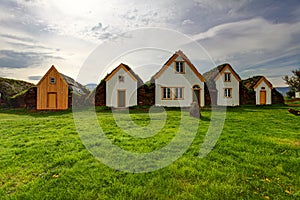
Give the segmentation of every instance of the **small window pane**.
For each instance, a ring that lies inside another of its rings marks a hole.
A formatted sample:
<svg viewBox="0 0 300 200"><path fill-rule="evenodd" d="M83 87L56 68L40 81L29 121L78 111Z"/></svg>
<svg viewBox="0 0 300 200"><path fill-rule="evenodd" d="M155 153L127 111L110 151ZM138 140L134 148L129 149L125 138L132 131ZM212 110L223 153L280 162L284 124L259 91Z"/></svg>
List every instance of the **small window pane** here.
<svg viewBox="0 0 300 200"><path fill-rule="evenodd" d="M170 88L163 88L163 98L166 99L170 99L171 97L171 92Z"/></svg>
<svg viewBox="0 0 300 200"><path fill-rule="evenodd" d="M56 82L54 77L51 77L50 80L50 84L55 84L55 82Z"/></svg>
<svg viewBox="0 0 300 200"><path fill-rule="evenodd" d="M231 97L231 89L229 88L225 88L224 92L224 96L227 97Z"/></svg>
<svg viewBox="0 0 300 200"><path fill-rule="evenodd" d="M231 74L230 73L226 73L224 74L225 78L225 81L231 81Z"/></svg>
<svg viewBox="0 0 300 200"><path fill-rule="evenodd" d="M124 82L124 77L125 76L121 75L118 77L119 81L120 82Z"/></svg>
<svg viewBox="0 0 300 200"><path fill-rule="evenodd" d="M175 98L179 99L183 98L183 88L175 88Z"/></svg>
<svg viewBox="0 0 300 200"><path fill-rule="evenodd" d="M183 67L183 62L176 62L176 72L181 73L185 72L184 71L184 67L183 69L184 65Z"/></svg>

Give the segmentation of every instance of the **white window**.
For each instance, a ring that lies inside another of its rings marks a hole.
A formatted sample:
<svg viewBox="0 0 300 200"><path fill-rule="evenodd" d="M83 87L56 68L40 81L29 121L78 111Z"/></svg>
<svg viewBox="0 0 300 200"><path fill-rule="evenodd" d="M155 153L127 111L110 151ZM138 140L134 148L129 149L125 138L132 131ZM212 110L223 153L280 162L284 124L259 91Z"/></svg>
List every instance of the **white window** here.
<svg viewBox="0 0 300 200"><path fill-rule="evenodd" d="M171 99L171 89L166 87L165 87L163 88L162 89L163 95L163 99Z"/></svg>
<svg viewBox="0 0 300 200"><path fill-rule="evenodd" d="M123 75L119 75L118 78L119 82L124 82L124 76Z"/></svg>
<svg viewBox="0 0 300 200"><path fill-rule="evenodd" d="M232 96L231 92L232 94L232 89L230 88L225 88L224 91L224 96L228 98L230 98L232 97L231 94Z"/></svg>
<svg viewBox="0 0 300 200"><path fill-rule="evenodd" d="M56 83L56 79L53 77L51 77L50 80L50 84L55 84Z"/></svg>
<svg viewBox="0 0 300 200"><path fill-rule="evenodd" d="M265 87L261 87L262 90L265 90Z"/></svg>
<svg viewBox="0 0 300 200"><path fill-rule="evenodd" d="M230 82L231 80L231 74L229 73L224 73L225 82Z"/></svg>
<svg viewBox="0 0 300 200"><path fill-rule="evenodd" d="M180 61L176 61L178 62L175 62L175 69L177 73L184 73L184 62Z"/></svg>
<svg viewBox="0 0 300 200"><path fill-rule="evenodd" d="M175 99L183 99L183 88L175 88Z"/></svg>

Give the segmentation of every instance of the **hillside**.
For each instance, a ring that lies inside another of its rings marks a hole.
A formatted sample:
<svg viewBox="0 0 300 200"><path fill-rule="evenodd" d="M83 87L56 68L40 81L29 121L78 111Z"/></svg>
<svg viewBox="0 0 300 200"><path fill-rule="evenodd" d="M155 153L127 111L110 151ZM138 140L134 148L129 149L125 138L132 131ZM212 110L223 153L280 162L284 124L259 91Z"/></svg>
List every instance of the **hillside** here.
<svg viewBox="0 0 300 200"><path fill-rule="evenodd" d="M97 86L97 84L91 83L84 86L91 91L93 91Z"/></svg>
<svg viewBox="0 0 300 200"><path fill-rule="evenodd" d="M33 86L34 86L34 84L24 81L11 79L3 78L0 77L0 91L2 94L3 95L7 97L10 97L27 89Z"/></svg>

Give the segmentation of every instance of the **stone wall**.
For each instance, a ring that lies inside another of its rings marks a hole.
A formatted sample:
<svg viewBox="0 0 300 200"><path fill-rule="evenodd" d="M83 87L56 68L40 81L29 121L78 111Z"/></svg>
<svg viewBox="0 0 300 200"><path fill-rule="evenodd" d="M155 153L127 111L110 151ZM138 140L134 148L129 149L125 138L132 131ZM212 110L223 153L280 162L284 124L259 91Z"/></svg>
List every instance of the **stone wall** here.
<svg viewBox="0 0 300 200"><path fill-rule="evenodd" d="M138 105L141 106L151 106L155 104L155 85L156 84L152 83L149 85L145 84L139 87L138 90Z"/></svg>
<svg viewBox="0 0 300 200"><path fill-rule="evenodd" d="M93 92L90 96L89 100L91 104L94 104L96 106L105 106L106 104L106 85L105 81L101 81L100 83Z"/></svg>
<svg viewBox="0 0 300 200"><path fill-rule="evenodd" d="M240 105L255 105L256 103L256 99L255 92L252 88L252 90L247 89L246 87L241 84L240 85Z"/></svg>
<svg viewBox="0 0 300 200"><path fill-rule="evenodd" d="M284 104L284 98L282 94L278 92L274 87L272 90L272 104Z"/></svg>
<svg viewBox="0 0 300 200"><path fill-rule="evenodd" d="M215 89L212 87L208 87L207 83L205 83L204 86L205 102L205 106L216 105L217 103L217 93L216 89Z"/></svg>

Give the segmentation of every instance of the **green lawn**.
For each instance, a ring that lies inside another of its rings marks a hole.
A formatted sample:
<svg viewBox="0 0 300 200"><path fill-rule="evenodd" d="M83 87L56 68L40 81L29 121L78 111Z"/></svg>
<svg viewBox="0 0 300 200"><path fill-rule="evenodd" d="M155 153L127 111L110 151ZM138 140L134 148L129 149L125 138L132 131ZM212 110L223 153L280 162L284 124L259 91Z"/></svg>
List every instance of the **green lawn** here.
<svg viewBox="0 0 300 200"><path fill-rule="evenodd" d="M203 111L198 132L191 146L183 156L170 165L157 171L146 173L128 173L112 169L103 164L92 156L83 145L75 128L72 111L35 113L22 110L0 110L0 199L300 199L300 117L292 115L287 111L288 107L272 106L262 107L247 106L228 109L224 129L213 151L205 157L201 159L197 156L210 122L211 111L207 110ZM173 109L167 111L167 121L162 130L151 138L137 139L122 132L115 123L111 112L99 109L97 113L98 119L108 138L114 143L126 150L141 153L159 149L168 144L174 136L174 132L178 129L180 115L179 111ZM148 112L139 110L131 111L131 117L138 125L145 126L151 122Z"/></svg>
<svg viewBox="0 0 300 200"><path fill-rule="evenodd" d="M295 101L293 102L286 102L286 104L297 104L298 106L298 103L300 107L300 101Z"/></svg>

